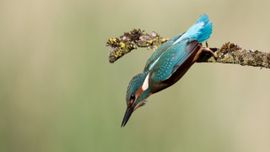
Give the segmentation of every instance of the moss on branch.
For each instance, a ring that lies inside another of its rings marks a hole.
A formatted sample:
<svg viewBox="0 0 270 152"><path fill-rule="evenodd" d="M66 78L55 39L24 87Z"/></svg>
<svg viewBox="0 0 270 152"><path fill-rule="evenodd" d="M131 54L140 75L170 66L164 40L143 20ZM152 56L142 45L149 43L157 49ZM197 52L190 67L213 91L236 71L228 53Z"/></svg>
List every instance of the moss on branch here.
<svg viewBox="0 0 270 152"><path fill-rule="evenodd" d="M168 39L160 37L156 32L147 33L140 29L133 29L133 30L129 32L125 32L122 36L118 37L113 37L108 39L107 44L111 49L109 56L109 62L113 63L120 58L131 51L140 47L141 48L155 49L156 48L161 44L167 41Z"/></svg>

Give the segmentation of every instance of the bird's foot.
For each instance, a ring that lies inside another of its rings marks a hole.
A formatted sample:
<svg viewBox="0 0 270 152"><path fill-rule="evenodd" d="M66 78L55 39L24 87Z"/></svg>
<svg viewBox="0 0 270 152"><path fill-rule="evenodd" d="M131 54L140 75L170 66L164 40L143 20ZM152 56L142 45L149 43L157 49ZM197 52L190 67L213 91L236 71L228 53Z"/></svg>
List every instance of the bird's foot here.
<svg viewBox="0 0 270 152"><path fill-rule="evenodd" d="M216 61L218 57L216 53L217 52L212 51L209 47L208 49L208 43L206 41L206 45L207 47L203 47L202 52L209 53L213 56Z"/></svg>

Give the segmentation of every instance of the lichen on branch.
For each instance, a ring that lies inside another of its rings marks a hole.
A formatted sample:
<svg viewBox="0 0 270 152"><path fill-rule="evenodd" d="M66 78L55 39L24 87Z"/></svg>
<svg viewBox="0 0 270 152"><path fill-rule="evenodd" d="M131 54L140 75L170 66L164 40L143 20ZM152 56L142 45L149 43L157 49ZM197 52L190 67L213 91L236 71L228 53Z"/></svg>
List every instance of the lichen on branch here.
<svg viewBox="0 0 270 152"><path fill-rule="evenodd" d="M216 59L211 55L203 52L197 62L202 63L213 63L234 64L238 64L244 66L251 66L265 68L270 68L270 53L263 52L256 50L255 51L248 49L243 49L239 46L231 42L227 42L220 47L209 48L216 54ZM140 29L135 29L125 33L118 38L108 38L107 44L111 49L109 56L109 62L113 63L120 58L126 54L140 47L143 48L154 49L169 39L164 38L155 32L152 32L149 34Z"/></svg>
<svg viewBox="0 0 270 152"><path fill-rule="evenodd" d="M113 63L120 58L131 51L140 47L141 48L155 49L156 48L161 44L167 41L168 39L160 37L156 32L147 33L140 29L133 29L133 30L129 32L125 32L122 36L118 37L113 37L108 39L107 44L111 49L109 56L109 62Z"/></svg>

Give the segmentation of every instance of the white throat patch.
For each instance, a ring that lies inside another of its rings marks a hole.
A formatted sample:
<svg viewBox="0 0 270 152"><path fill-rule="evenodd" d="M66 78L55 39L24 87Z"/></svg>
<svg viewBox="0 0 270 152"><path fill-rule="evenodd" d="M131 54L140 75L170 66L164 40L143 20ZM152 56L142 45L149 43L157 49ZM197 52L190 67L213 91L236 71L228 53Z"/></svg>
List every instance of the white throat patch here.
<svg viewBox="0 0 270 152"><path fill-rule="evenodd" d="M145 91L147 88L148 90L149 84L149 73L148 73L144 81L142 86L142 90Z"/></svg>

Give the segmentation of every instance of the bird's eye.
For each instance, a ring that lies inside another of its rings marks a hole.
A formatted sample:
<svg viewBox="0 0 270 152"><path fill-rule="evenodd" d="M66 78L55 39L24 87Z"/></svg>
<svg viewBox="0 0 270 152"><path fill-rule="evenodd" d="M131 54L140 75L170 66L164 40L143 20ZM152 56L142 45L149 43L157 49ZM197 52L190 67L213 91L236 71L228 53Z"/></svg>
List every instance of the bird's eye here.
<svg viewBox="0 0 270 152"><path fill-rule="evenodd" d="M133 93L130 97L128 102L127 103L128 107L129 107L134 103L135 99L135 95Z"/></svg>
<svg viewBox="0 0 270 152"><path fill-rule="evenodd" d="M135 95L133 93L130 97L130 101L133 102L135 99Z"/></svg>

